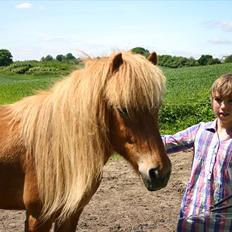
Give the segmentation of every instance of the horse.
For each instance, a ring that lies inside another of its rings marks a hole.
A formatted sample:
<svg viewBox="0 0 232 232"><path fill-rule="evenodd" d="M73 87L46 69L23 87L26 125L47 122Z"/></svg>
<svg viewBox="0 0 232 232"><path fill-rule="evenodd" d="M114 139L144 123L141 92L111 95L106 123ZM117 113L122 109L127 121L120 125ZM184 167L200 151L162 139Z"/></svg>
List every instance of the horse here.
<svg viewBox="0 0 232 232"><path fill-rule="evenodd" d="M154 52L147 58L140 55L121 51L106 57L87 59L84 68L75 70L67 76L53 84L48 90L38 92L31 96L26 97L14 103L0 106L0 208L9 209L26 210L25 231L38 232L47 232L53 228L57 232L72 232L76 230L79 218L83 210L99 186L102 178L103 167L109 159L112 154L117 153L126 159L140 177L149 191L155 191L165 187L168 182L171 170L171 163L165 151L161 138L158 125L158 113L165 90L165 77L157 65L157 56Z"/></svg>

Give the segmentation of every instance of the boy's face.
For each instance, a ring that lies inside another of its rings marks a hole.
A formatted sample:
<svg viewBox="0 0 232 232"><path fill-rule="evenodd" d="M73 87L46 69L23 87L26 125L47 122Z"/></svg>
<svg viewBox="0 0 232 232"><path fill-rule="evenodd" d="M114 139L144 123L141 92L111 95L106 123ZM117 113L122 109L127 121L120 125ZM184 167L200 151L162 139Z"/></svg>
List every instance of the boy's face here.
<svg viewBox="0 0 232 232"><path fill-rule="evenodd" d="M212 108L214 112L214 113L219 120L224 124L232 126L232 95L230 96L224 96L226 97L220 96L217 92L213 94L212 99Z"/></svg>

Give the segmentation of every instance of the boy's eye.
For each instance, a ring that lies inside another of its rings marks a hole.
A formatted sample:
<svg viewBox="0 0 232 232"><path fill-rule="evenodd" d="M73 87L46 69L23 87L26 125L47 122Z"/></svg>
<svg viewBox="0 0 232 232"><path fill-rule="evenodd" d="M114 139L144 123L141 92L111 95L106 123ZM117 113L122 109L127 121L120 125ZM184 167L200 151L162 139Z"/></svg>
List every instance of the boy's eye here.
<svg viewBox="0 0 232 232"><path fill-rule="evenodd" d="M222 103L222 98L218 97L215 97L214 99L215 101L220 103L221 101Z"/></svg>

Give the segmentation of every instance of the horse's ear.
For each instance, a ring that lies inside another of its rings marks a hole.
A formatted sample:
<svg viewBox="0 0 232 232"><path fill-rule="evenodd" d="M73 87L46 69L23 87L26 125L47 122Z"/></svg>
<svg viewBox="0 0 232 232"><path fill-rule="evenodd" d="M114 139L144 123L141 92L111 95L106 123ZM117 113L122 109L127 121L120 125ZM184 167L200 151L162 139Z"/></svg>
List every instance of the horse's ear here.
<svg viewBox="0 0 232 232"><path fill-rule="evenodd" d="M111 67L111 71L112 73L118 70L121 65L123 64L122 53L119 53L117 54L113 57Z"/></svg>
<svg viewBox="0 0 232 232"><path fill-rule="evenodd" d="M152 52L147 58L149 61L155 65L157 65L158 61L158 60L156 52Z"/></svg>

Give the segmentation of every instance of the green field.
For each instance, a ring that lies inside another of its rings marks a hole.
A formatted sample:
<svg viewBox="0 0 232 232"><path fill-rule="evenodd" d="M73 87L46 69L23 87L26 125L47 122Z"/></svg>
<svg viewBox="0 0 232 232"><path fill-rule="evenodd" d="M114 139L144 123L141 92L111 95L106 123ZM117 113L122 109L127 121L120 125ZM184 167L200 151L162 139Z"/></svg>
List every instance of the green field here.
<svg viewBox="0 0 232 232"><path fill-rule="evenodd" d="M48 86L54 82L58 77L52 76L54 77L46 76L39 76L19 75L12 75L1 74L0 72L0 104L5 104L14 102L20 99L25 96L32 95L35 91L36 90L48 88Z"/></svg>
<svg viewBox="0 0 232 232"><path fill-rule="evenodd" d="M225 64L221 64L204 66L188 67L176 69L162 69L167 79L167 90L164 102L161 108L159 121L160 123L161 132L166 134L169 133L173 133L177 131L185 128L201 121L205 121L212 120L214 117L211 110L211 106L209 97L210 93L210 89L213 82L221 75L227 73L232 72L232 63Z"/></svg>
<svg viewBox="0 0 232 232"><path fill-rule="evenodd" d="M71 72L75 68L80 66L73 64L63 63L55 61L46 62L32 61L17 61L10 65L5 67L0 67L0 104L5 104L14 102L26 96L34 94L36 90L45 89L47 88L58 79L61 78Z"/></svg>
<svg viewBox="0 0 232 232"><path fill-rule="evenodd" d="M167 90L163 104L161 108L159 121L162 134L173 133L177 131L200 121L212 120L213 116L211 111L209 97L210 88L215 79L222 74L232 72L232 63L230 64L224 64L204 66L180 68L178 69L172 69L162 68L163 71L167 79ZM45 89L49 87L53 83L64 75L61 71L55 74L43 75L14 74L4 71L4 69L0 69L0 104L7 104L18 100L25 96L33 94L36 90ZM70 66L70 72L73 67Z"/></svg>
<svg viewBox="0 0 232 232"><path fill-rule="evenodd" d="M163 69L164 72L167 79L167 92L165 100L168 104L180 104L205 103L205 99L208 99L210 88L215 79L221 75L227 73L232 72L232 63L228 63L226 64L222 64L203 66L192 67L188 67L176 69Z"/></svg>

